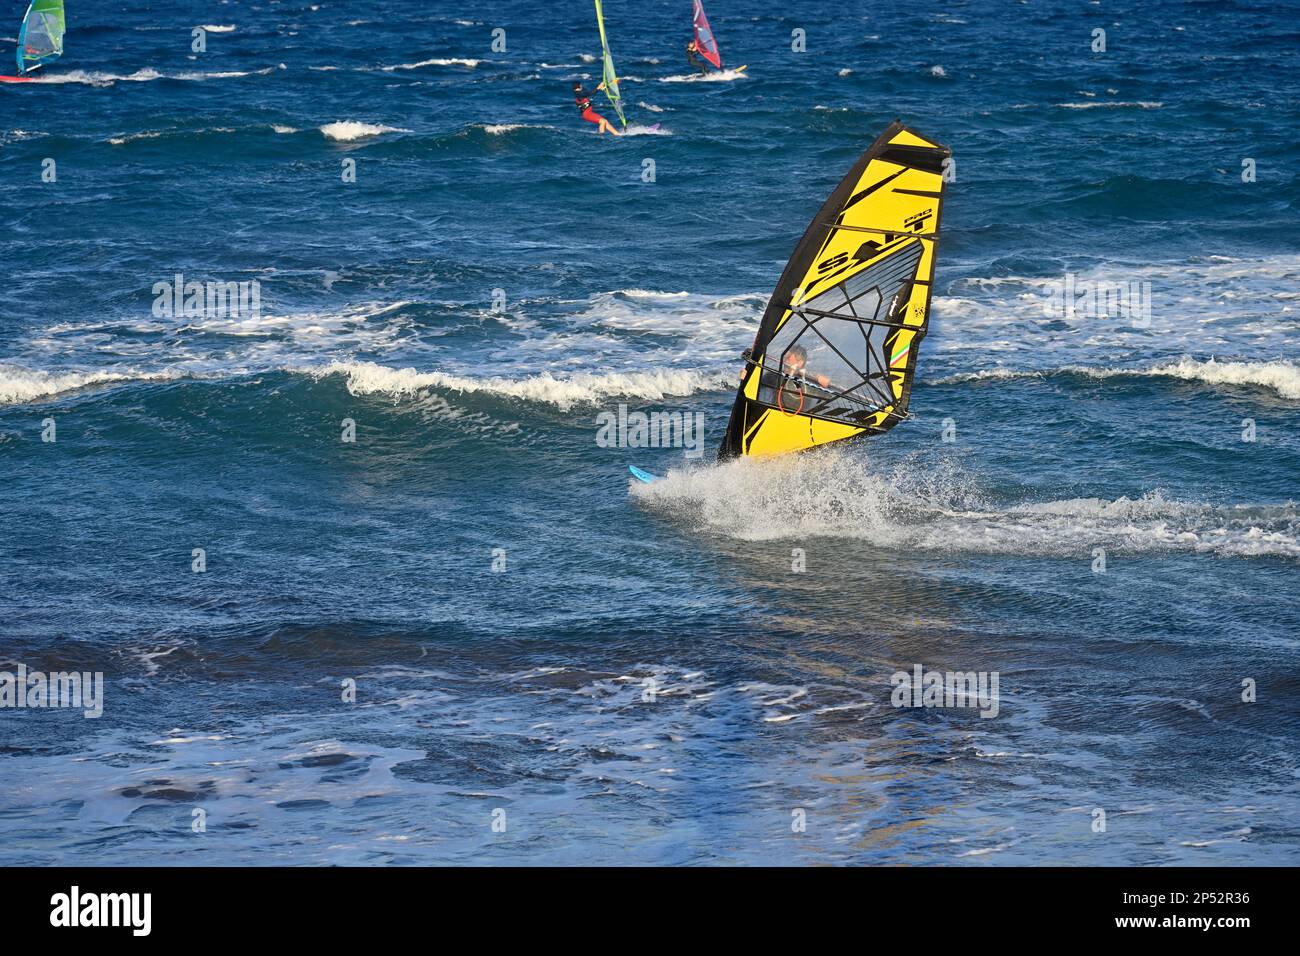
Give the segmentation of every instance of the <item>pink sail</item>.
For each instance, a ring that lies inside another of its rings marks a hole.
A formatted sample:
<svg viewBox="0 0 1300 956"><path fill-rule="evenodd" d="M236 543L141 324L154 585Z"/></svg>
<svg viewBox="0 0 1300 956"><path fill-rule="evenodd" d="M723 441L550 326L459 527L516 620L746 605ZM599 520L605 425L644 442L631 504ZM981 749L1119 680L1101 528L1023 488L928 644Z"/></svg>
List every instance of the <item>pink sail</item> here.
<svg viewBox="0 0 1300 956"><path fill-rule="evenodd" d="M721 68L721 59L716 40L705 15L701 0L693 0L693 13L695 40L698 52L710 63L716 68Z"/></svg>

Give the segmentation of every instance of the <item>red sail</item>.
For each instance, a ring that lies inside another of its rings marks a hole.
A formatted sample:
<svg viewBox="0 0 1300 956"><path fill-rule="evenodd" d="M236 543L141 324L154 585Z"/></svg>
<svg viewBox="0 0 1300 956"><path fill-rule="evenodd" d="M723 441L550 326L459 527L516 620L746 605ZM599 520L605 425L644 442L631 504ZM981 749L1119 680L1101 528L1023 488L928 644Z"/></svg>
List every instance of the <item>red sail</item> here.
<svg viewBox="0 0 1300 956"><path fill-rule="evenodd" d="M716 40L704 12L701 0L693 0L693 15L696 47L701 56L716 68L721 68L721 59Z"/></svg>

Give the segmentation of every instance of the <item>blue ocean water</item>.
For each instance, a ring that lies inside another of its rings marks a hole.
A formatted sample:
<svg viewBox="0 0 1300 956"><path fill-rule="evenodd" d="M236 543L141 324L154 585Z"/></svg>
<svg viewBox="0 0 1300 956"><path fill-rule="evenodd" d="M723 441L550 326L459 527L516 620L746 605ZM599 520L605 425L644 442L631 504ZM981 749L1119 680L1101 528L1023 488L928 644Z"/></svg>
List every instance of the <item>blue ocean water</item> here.
<svg viewBox="0 0 1300 956"><path fill-rule="evenodd" d="M152 9L108 0L71 9L65 57L34 84L0 84L0 670L104 672L104 713L0 708L0 860L7 864L531 863L1294 864L1300 856L1297 744L1300 665L1300 231L1297 227L1300 31L1284 7L1250 2L820 4L708 0L728 74L698 81L681 56L690 23L687 0L607 0L605 17L633 136L602 137L573 110L570 84L599 78L599 42L589 4L187 2ZM740 364L779 272L810 217L859 154L895 116L953 148L930 336L923 343L909 421L871 442L769 462L714 463ZM891 674L915 668L998 673L998 713L891 706ZM596 417L619 407L703 414L707 452L602 446ZM259 315L155 316L154 284L190 280L260 283ZM1043 303L1064 279L1149 287L1150 316L1049 315ZM629 463L670 475L654 487L629 486ZM9 57L23 4L12 4L0 37Z"/></svg>

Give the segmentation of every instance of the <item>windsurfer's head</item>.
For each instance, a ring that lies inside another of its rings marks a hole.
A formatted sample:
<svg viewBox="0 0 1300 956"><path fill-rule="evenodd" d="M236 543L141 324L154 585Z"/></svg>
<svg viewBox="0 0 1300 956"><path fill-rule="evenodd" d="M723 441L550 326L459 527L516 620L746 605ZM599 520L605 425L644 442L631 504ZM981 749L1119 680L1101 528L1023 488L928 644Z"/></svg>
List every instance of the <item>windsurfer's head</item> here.
<svg viewBox="0 0 1300 956"><path fill-rule="evenodd" d="M576 94L580 93L584 90L581 82L573 82L573 92Z"/></svg>
<svg viewBox="0 0 1300 956"><path fill-rule="evenodd" d="M784 354L782 362L782 371L788 375L800 375L804 370L807 363L807 354L805 348L799 345L792 345Z"/></svg>

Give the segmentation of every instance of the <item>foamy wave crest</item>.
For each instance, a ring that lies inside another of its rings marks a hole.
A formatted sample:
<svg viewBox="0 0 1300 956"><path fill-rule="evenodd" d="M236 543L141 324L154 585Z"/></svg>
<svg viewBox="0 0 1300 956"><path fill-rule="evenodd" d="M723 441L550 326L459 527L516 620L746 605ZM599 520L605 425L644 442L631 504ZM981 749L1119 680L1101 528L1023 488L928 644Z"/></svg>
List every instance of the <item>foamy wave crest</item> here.
<svg viewBox="0 0 1300 956"><path fill-rule="evenodd" d="M1300 365L1282 360L1268 362L1220 361L1213 358L1203 361L1185 357L1177 361L1136 368L1100 368L1072 365L1049 372L999 368L952 375L935 380L934 384L951 384L976 381L1027 378L1042 378L1052 374L1075 374L1101 379L1116 377L1166 377L1218 386L1247 386L1267 389L1286 399L1300 400Z"/></svg>
<svg viewBox="0 0 1300 956"><path fill-rule="evenodd" d="M1062 103L1054 104L1059 108L1071 109L1122 108L1151 109L1163 108L1164 103L1155 101L1090 101L1078 103Z"/></svg>
<svg viewBox="0 0 1300 956"><path fill-rule="evenodd" d="M246 71L227 71L211 72L189 71L167 75L163 78L190 81L199 81L211 79L220 79L237 78L258 75L267 75L275 71L276 67L269 67L258 70ZM284 68L282 64L280 68Z"/></svg>
<svg viewBox="0 0 1300 956"><path fill-rule="evenodd" d="M980 371L954 374L931 380L928 384L941 385L985 381L1008 380L1026 378L1043 378L1050 373L1044 372L1012 369L999 367Z"/></svg>
<svg viewBox="0 0 1300 956"><path fill-rule="evenodd" d="M555 129L553 127L542 124L512 123L506 123L504 124L485 124L480 127L489 135L499 136L519 130L528 129Z"/></svg>
<svg viewBox="0 0 1300 956"><path fill-rule="evenodd" d="M560 379L547 371L531 377L511 378L502 376L473 377L440 372L421 372L413 368L395 369L368 362L336 362L310 371L317 377L339 374L346 376L346 386L352 395L387 395L395 399L415 397L426 390L437 390L487 394L552 405L562 410L581 404L598 402L612 397L628 397L653 400L681 397L731 386L724 373L699 370L662 370L598 374L578 372Z"/></svg>
<svg viewBox="0 0 1300 956"><path fill-rule="evenodd" d="M635 288L621 289L608 294L615 296L624 296L629 298L650 299L680 299L689 297L690 293L684 291L672 292Z"/></svg>
<svg viewBox="0 0 1300 956"><path fill-rule="evenodd" d="M627 136L640 136L644 135L661 136L672 136L671 131L664 129L657 124L652 126L637 124L631 124L623 130L622 135Z"/></svg>
<svg viewBox="0 0 1300 956"><path fill-rule="evenodd" d="M36 83L53 84L82 84L96 86L109 86L117 82L146 82L160 79L164 76L156 70L147 68L139 70L132 74L126 75L92 71L72 70L46 74L35 79Z"/></svg>
<svg viewBox="0 0 1300 956"><path fill-rule="evenodd" d="M167 380L179 377L179 373L169 372L104 371L90 372L71 371L61 372L51 372L8 365L0 365L0 405L20 404L49 398L80 389L129 381L154 381Z"/></svg>
<svg viewBox="0 0 1300 956"><path fill-rule="evenodd" d="M1174 362L1163 363L1144 369L1100 369L1072 367L1062 370L1099 378L1122 376L1158 376L1205 383L1217 386L1250 386L1268 389L1287 399L1300 399L1300 365L1282 360L1269 362L1219 361L1213 358L1203 361L1186 357Z"/></svg>
<svg viewBox="0 0 1300 956"><path fill-rule="evenodd" d="M199 81L245 77L255 75L265 75L275 71L271 66L260 70L212 72L188 71L166 74L151 68L145 68L130 74L117 74L94 71L73 70L64 72L52 73L37 77L34 82L48 84L81 84L103 87L112 85L118 82L148 82L160 80Z"/></svg>
<svg viewBox="0 0 1300 956"><path fill-rule="evenodd" d="M319 128L320 132L328 138L338 141L347 142L369 137L391 133L400 133L411 132L407 129L350 121L340 121L327 124Z"/></svg>
<svg viewBox="0 0 1300 956"><path fill-rule="evenodd" d="M418 69L430 66L463 66L471 69L477 67L481 61L477 59L457 58L432 58L412 63L392 65L380 67L383 71L410 70Z"/></svg>
<svg viewBox="0 0 1300 956"><path fill-rule="evenodd" d="M1128 554L1203 553L1226 557L1280 557L1300 560L1300 511L1295 504L1219 506L1167 499L1158 489L1135 499L1078 498L1026 504L994 504L981 495L971 478L949 462L921 467L907 459L889 473L874 473L853 453L830 448L812 454L736 460L725 464L670 471L665 479L650 485L630 484L631 493L645 506L719 535L753 541L831 537L860 539L889 550L1028 555L1092 561L1092 549L1101 545L1117 556Z"/></svg>
<svg viewBox="0 0 1300 956"><path fill-rule="evenodd" d="M118 146L138 141L154 139L165 137L181 137L200 136L216 134L230 134L239 132L235 127L210 127L196 130L175 129L156 131L145 131L113 137L107 140L109 144Z"/></svg>
<svg viewBox="0 0 1300 956"><path fill-rule="evenodd" d="M51 134L41 131L30 131L19 129L14 129L8 131L0 130L0 145L10 142L19 142L33 139L46 137Z"/></svg>
<svg viewBox="0 0 1300 956"><path fill-rule="evenodd" d="M156 131L147 131L143 132L130 134L109 138L107 142L112 145L123 145L130 142L141 140L158 138L162 136L162 132Z"/></svg>
<svg viewBox="0 0 1300 956"><path fill-rule="evenodd" d="M1300 365L1285 361L1263 362L1219 362L1212 358L1202 363L1188 357L1176 362L1155 366L1147 374L1159 375L1204 382L1215 385L1245 385L1263 387L1274 391L1283 398L1300 400Z"/></svg>

